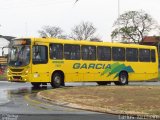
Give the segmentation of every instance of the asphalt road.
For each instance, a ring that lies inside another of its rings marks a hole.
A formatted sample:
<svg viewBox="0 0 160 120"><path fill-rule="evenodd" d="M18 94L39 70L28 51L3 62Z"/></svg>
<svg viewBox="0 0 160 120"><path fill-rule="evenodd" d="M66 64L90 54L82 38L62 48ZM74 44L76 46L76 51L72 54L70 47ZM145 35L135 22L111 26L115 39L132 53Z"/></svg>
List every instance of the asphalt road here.
<svg viewBox="0 0 160 120"><path fill-rule="evenodd" d="M0 82L0 99L1 103L0 108L0 120L47 120L72 120L70 119L77 120L115 120L119 119L120 116L113 115L109 114L105 114L87 111L70 108L59 106L47 103L48 102L39 100L35 97L37 92L46 89L51 89L51 87L50 86L38 89L33 89L30 84L26 83L14 83L4 82Z"/></svg>
<svg viewBox="0 0 160 120"><path fill-rule="evenodd" d="M128 119L132 120L141 119L139 118L135 118L131 116L124 116L100 113L82 110L75 109L56 105L50 104L45 101L40 100L36 98L36 92L48 89L52 89L51 86L43 87L36 89L32 88L32 86L28 83L12 83L4 81L0 81L0 120L50 120L128 120ZM147 83L143 82L145 83L132 83L129 85L156 85L160 86L160 82L153 82ZM69 86L73 86L90 85L97 85L94 83L71 83L65 85Z"/></svg>

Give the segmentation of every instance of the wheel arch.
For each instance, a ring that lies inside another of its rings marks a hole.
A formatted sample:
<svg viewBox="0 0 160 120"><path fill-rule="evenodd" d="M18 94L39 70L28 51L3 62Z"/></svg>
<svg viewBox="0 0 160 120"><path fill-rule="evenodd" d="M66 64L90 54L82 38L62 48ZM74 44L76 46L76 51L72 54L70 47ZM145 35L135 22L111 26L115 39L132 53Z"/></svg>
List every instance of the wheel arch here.
<svg viewBox="0 0 160 120"><path fill-rule="evenodd" d="M125 70L123 70L119 72L119 76L122 72L126 73L127 77L129 78L128 72Z"/></svg>

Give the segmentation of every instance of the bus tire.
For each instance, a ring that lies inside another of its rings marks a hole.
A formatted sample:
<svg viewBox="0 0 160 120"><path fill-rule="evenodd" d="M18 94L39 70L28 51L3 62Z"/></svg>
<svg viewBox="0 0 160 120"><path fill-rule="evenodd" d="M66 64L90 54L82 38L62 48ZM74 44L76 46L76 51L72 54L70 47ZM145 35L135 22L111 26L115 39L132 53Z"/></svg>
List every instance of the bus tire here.
<svg viewBox="0 0 160 120"><path fill-rule="evenodd" d="M53 88L58 88L62 85L63 81L63 78L61 74L60 73L56 73L52 76L51 85Z"/></svg>
<svg viewBox="0 0 160 120"><path fill-rule="evenodd" d="M35 88L39 88L41 84L40 82L31 82L32 86Z"/></svg>
<svg viewBox="0 0 160 120"><path fill-rule="evenodd" d="M122 71L121 73L120 71L119 78L119 82L118 80L119 83L117 84L122 85L127 85L128 83L128 76L127 72Z"/></svg>
<svg viewBox="0 0 160 120"><path fill-rule="evenodd" d="M97 84L101 86L109 84L111 84L111 82L105 81L98 81Z"/></svg>

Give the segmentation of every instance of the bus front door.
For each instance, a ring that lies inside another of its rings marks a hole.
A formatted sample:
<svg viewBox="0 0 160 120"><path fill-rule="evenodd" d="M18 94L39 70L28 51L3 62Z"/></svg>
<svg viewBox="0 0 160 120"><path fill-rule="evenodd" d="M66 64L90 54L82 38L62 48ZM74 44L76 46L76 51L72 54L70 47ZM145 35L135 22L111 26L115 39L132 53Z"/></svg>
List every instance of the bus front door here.
<svg viewBox="0 0 160 120"><path fill-rule="evenodd" d="M35 45L34 47L33 45L32 53L33 51L32 60L32 82L49 82L49 71L48 67L49 69L48 62L48 47L44 45Z"/></svg>

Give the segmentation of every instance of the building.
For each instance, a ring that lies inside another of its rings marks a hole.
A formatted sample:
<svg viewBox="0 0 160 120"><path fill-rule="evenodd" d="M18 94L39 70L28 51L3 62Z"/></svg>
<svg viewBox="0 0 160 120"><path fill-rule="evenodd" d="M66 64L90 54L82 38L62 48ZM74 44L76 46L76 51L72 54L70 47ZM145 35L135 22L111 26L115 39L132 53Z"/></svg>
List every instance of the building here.
<svg viewBox="0 0 160 120"><path fill-rule="evenodd" d="M146 45L150 45L157 46L159 44L160 40L160 36L145 36L141 43L141 44Z"/></svg>
<svg viewBox="0 0 160 120"><path fill-rule="evenodd" d="M7 55L8 53L8 46L10 42L10 41L14 38L16 37L8 36L4 36L0 35L0 56Z"/></svg>
<svg viewBox="0 0 160 120"><path fill-rule="evenodd" d="M3 38L0 38L0 56L2 56L8 53L8 51L7 47L9 43L9 41Z"/></svg>

